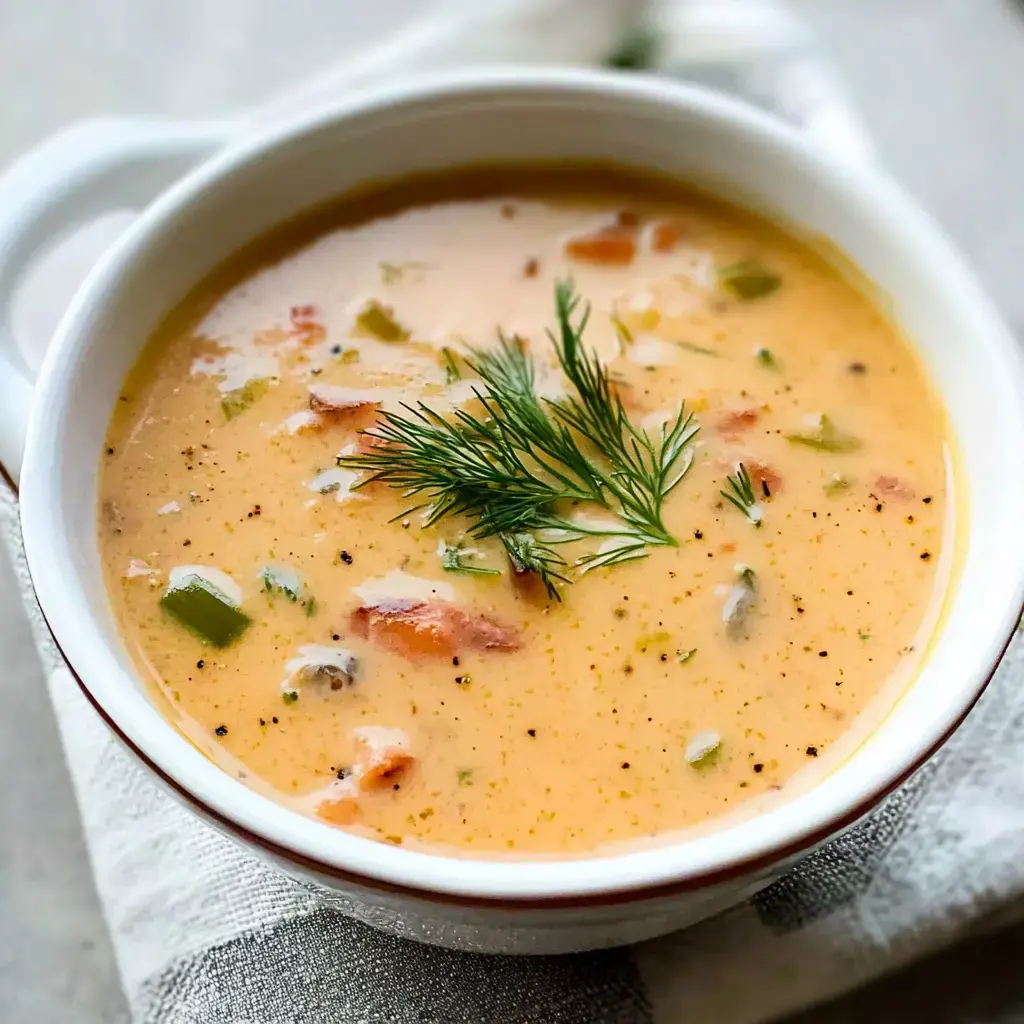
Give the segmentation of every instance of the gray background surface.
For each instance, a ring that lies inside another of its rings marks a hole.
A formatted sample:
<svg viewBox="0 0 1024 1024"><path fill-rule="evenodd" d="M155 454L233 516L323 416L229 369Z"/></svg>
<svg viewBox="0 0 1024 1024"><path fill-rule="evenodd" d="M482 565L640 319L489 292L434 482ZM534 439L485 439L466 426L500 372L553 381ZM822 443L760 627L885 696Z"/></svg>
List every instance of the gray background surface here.
<svg viewBox="0 0 1024 1024"><path fill-rule="evenodd" d="M1024 327L1024 219L1019 198L1024 166L1024 6L1010 0L790 0L819 31L842 71L888 166L933 212L971 259L1014 327ZM124 111L207 116L253 102L360 44L351 32L331 34L330 5L312 0L175 0L72 0L58 5L29 0L0 1L0 164L75 117ZM69 779L9 567L0 553L0 1023L7 1024L122 1022L128 1019L91 880ZM824 1010L810 1011L800 1021L925 1020L938 1023L1024 1019L1024 981L1014 952L1024 940L1024 928L975 940ZM391 6L363 5L365 28L417 0L391 0Z"/></svg>

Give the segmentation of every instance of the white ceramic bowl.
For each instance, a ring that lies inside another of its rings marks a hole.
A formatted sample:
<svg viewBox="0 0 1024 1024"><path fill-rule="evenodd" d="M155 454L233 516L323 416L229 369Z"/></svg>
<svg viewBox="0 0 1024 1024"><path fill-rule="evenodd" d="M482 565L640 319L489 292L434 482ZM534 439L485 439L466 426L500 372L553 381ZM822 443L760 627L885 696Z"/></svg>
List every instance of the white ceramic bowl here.
<svg viewBox="0 0 1024 1024"><path fill-rule="evenodd" d="M54 338L31 398L7 344L8 371L0 374L0 449L12 475L17 475L25 409L32 405L20 474L23 530L31 574L48 624L86 694L123 740L194 809L349 912L401 934L451 945L509 952L553 951L602 946L652 936L720 910L762 886L796 858L862 816L928 757L961 721L994 671L1018 618L1024 592L1024 474L1015 471L1024 447L1024 385L1015 342L962 262L925 215L879 171L832 158L789 127L719 95L665 81L591 72L529 71L466 74L378 89L219 150L161 194L112 248L76 295ZM469 162L597 157L657 169L702 184L832 240L891 298L895 315L919 350L948 409L960 456L956 461L964 555L940 634L923 671L870 738L818 785L767 812L688 841L621 855L545 862L453 859L371 842L294 813L243 786L199 754L152 706L119 639L101 576L94 525L98 458L111 409L126 372L161 315L214 266L249 240L298 211L370 180ZM106 126L54 145L0 181L0 279L4 284L53 227L148 193L214 148L218 132L139 124Z"/></svg>

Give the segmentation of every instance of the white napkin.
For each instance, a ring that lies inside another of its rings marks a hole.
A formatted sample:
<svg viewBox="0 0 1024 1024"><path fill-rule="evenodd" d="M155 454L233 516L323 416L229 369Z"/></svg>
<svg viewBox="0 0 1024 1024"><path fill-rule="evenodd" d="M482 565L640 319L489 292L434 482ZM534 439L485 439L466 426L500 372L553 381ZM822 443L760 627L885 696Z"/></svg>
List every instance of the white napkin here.
<svg viewBox="0 0 1024 1024"><path fill-rule="evenodd" d="M46 634L27 579L14 499L0 487L0 531L13 560L31 618L75 787L97 885L134 1019L141 1024L334 1024L360 1022L672 1024L681 1021L751 1024L824 1000L975 929L1014 919L1024 906L1024 778L1016 759L1024 716L1022 648L1016 643L986 695L953 740L869 821L817 853L749 904L674 936L629 949L573 956L520 959L453 953L388 937L321 905L315 896L246 855L173 802L112 738L77 688ZM830 71L799 24L762 0L661 0L643 6L647 28L656 32L655 66L739 92L796 120L851 159L870 159L870 150ZM543 38L545 59L593 63L607 54L640 7L615 0L586 0L587 18L568 0L504 0L472 5L470 20L453 21L450 0L440 21L432 14L393 42L391 57L409 68L453 62L520 58ZM342 68L251 116L264 121L343 89L349 79ZM383 58L357 69L362 76L394 66Z"/></svg>

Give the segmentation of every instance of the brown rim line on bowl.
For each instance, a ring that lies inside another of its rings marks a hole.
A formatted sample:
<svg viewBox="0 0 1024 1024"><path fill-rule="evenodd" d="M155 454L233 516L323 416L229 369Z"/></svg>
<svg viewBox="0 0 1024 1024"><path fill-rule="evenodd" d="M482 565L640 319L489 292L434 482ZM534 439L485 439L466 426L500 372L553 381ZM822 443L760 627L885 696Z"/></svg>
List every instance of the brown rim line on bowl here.
<svg viewBox="0 0 1024 1024"><path fill-rule="evenodd" d="M879 171L835 161L797 133L736 102L688 86L597 73L513 70L455 75L371 91L224 149L162 193L105 257L71 303L36 383L20 480L26 553L36 590L52 633L92 702L153 771L243 843L344 897L371 889L394 930L417 918L417 901L430 902L450 931L405 930L431 941L509 952L570 950L645 938L723 909L768 880L770 866L819 842L860 817L937 749L977 699L1012 634L1024 594L1024 544L1013 520L1024 501L1024 484L999 472L1024 442L1021 363L1012 338L941 232ZM827 237L890 297L894 316L913 340L946 405L960 449L958 490L969 496L962 572L928 664L894 710L858 751L818 786L761 816L681 845L600 859L543 863L457 860L383 847L282 810L219 772L165 722L146 698L117 639L97 570L95 537L80 513L97 495L95 461L117 389L143 340L166 309L232 251L302 209L361 184L406 172L480 162L576 158L619 159L700 184L805 232ZM51 192L12 197L10 178L0 179L2 209L51 210L55 181L68 182L61 212L72 220L79 206L94 212L93 194L112 158L79 147L57 172L32 177ZM209 134L187 146L187 125L168 132L149 126L120 138L120 163L159 167L168 181L211 147ZM0 226L0 256L27 248L25 221ZM971 361L962 361L964 338L971 339ZM527 916L508 919L510 905Z"/></svg>

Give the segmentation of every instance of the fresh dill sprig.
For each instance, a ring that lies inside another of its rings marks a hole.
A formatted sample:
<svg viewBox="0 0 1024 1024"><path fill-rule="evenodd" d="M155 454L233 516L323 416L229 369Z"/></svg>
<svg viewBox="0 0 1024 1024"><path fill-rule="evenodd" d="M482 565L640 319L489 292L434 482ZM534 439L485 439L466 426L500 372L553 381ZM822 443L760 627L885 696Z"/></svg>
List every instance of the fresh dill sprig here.
<svg viewBox="0 0 1024 1024"><path fill-rule="evenodd" d="M514 567L538 573L551 597L558 597L556 582L567 582L565 561L552 546L593 536L607 538L599 549L575 562L586 571L645 556L648 546L677 544L662 520L663 502L688 472L692 459L690 444L699 427L683 408L654 438L631 423L606 369L595 352L582 345L590 307L582 308L571 281L556 284L557 332L548 332L561 369L575 392L558 399L540 399L535 392L535 365L522 339L499 334L499 345L489 350L472 349L465 361L483 385L474 393L484 412L480 416L458 408L449 420L422 403L387 412L365 433L374 442L369 451L342 457L341 463L371 474L358 487L380 480L420 501L397 518L423 508L427 526L451 515L469 519L468 537L478 540L494 536L501 541ZM616 514L622 525L593 527L568 518L561 510L567 503L594 503Z"/></svg>
<svg viewBox="0 0 1024 1024"><path fill-rule="evenodd" d="M494 576L501 575L500 570L490 567L473 565L466 560L468 552L459 545L450 545L442 541L439 547L439 553L443 569L448 572L472 575L490 575Z"/></svg>
<svg viewBox="0 0 1024 1024"><path fill-rule="evenodd" d="M720 493L746 516L749 521L756 527L761 527L763 519L763 514L754 492L752 482L748 472L742 463L738 463L736 473L727 477L727 489L723 489Z"/></svg>

